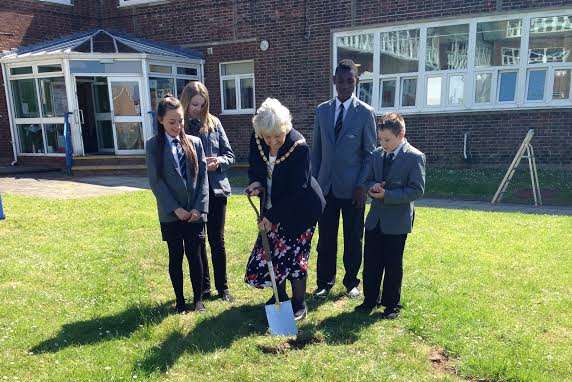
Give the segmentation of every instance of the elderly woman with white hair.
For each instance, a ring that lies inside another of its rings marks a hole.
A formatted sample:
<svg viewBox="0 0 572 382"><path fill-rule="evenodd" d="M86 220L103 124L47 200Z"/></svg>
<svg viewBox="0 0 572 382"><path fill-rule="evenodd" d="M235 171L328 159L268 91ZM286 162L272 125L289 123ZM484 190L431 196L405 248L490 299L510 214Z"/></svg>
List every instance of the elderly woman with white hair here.
<svg viewBox="0 0 572 382"><path fill-rule="evenodd" d="M308 263L312 238L317 221L323 210L325 203L320 187L317 182L311 175L310 150L303 136L292 127L290 111L276 99L268 98L261 105L253 119L254 132L251 138L249 160L249 185L244 191L250 195L264 195L265 204L262 209L260 225L267 231L277 280L280 300L287 300L286 279L290 280L292 288L292 303L295 319L303 319L307 314L305 298ZM271 283L263 253L262 243L259 237L248 261L245 280L249 285L259 288L270 287ZM273 295L267 304L275 303Z"/></svg>

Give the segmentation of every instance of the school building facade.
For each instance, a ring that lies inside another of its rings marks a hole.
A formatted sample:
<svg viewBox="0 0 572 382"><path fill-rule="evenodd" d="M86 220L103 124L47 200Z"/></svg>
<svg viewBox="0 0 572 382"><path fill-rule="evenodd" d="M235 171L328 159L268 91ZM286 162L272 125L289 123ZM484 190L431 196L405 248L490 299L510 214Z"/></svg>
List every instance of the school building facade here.
<svg viewBox="0 0 572 382"><path fill-rule="evenodd" d="M153 133L153 111L158 99L167 92L178 94L189 80L203 80L211 95L211 112L219 116L240 162L246 162L253 112L266 97L279 98L292 112L295 127L311 142L314 108L335 94L330 77L338 60L351 57L359 66L360 81L356 96L373 106L379 116L388 111L399 111L406 116L408 139L427 154L428 161L440 165L508 166L528 129L536 129L533 143L539 165L572 169L572 0L343 0L339 1L307 0L211 1L155 0L1 0L0 11L0 56L2 83L0 90L0 163L32 164L64 167L64 125L69 124L75 165L86 164L134 167L143 165L144 143Z"/></svg>

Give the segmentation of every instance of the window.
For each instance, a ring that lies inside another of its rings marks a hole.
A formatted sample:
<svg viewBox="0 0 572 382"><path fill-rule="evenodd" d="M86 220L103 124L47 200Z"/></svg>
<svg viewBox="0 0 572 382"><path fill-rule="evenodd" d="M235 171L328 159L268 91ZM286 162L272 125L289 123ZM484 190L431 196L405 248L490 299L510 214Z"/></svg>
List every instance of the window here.
<svg viewBox="0 0 572 382"><path fill-rule="evenodd" d="M156 111L158 103L168 93L172 94L180 98L182 91L188 82L199 80L198 74L199 70L198 66L186 66L170 65L155 63L149 63L149 83L151 106L152 111Z"/></svg>
<svg viewBox="0 0 572 382"><path fill-rule="evenodd" d="M254 61L240 61L242 62L220 63L220 70L222 113L254 113L255 105L255 96L254 65Z"/></svg>
<svg viewBox="0 0 572 382"><path fill-rule="evenodd" d="M546 76L546 70L530 70L528 73L528 78L527 95L526 99L529 101L542 101L544 98L544 92Z"/></svg>
<svg viewBox="0 0 572 382"><path fill-rule="evenodd" d="M421 24L394 25L358 31L335 32L333 36L333 66L342 59L349 58L355 61L359 69L360 82L356 91L357 97L371 104L379 114L394 109L405 113L492 110L500 108L572 107L572 8L559 11L537 11L454 20L437 20ZM227 93L232 95L236 88L227 83Z"/></svg>
<svg viewBox="0 0 572 382"><path fill-rule="evenodd" d="M17 139L19 154L62 155L66 152L63 136L64 128L64 116L68 109L66 87L61 63L33 65L26 67L9 67L9 86L15 126L15 134Z"/></svg>

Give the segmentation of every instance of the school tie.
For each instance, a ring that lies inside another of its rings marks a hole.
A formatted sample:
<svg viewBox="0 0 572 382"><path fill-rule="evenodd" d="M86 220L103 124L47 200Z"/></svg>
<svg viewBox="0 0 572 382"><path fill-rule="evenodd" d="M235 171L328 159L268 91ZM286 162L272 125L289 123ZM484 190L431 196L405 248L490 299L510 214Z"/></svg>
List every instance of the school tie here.
<svg viewBox="0 0 572 382"><path fill-rule="evenodd" d="M382 180L385 181L390 171L392 164L394 156L393 152L388 154L386 152L384 155L383 165L383 169Z"/></svg>
<svg viewBox="0 0 572 382"><path fill-rule="evenodd" d="M344 105L342 104L340 105L340 109L335 125L335 138L337 141L340 132L342 128L343 124Z"/></svg>
<svg viewBox="0 0 572 382"><path fill-rule="evenodd" d="M174 139L173 138L172 143L176 148L178 160L182 178L186 180L187 178L186 158L185 153L178 139Z"/></svg>

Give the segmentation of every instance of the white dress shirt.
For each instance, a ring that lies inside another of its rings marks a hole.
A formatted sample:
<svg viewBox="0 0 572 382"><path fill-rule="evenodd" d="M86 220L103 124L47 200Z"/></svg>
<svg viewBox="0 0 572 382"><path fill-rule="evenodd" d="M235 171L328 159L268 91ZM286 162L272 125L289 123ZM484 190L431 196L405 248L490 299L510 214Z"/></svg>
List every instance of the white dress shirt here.
<svg viewBox="0 0 572 382"><path fill-rule="evenodd" d="M353 101L354 96L352 94L352 96L347 99L347 100L343 102L344 109L344 113L342 117L342 122L346 117L350 106ZM336 107L334 119L334 129L340 111L340 107L342 103L336 96Z"/></svg>
<svg viewBox="0 0 572 382"><path fill-rule="evenodd" d="M176 145L173 144L173 140L177 139L178 140L180 139L177 137L171 137L169 134L165 133L165 135L169 143L169 146L174 159L175 165L177 171L181 177L182 178L181 170ZM186 185L186 181L184 178L183 180ZM181 144L180 141L179 144Z"/></svg>

